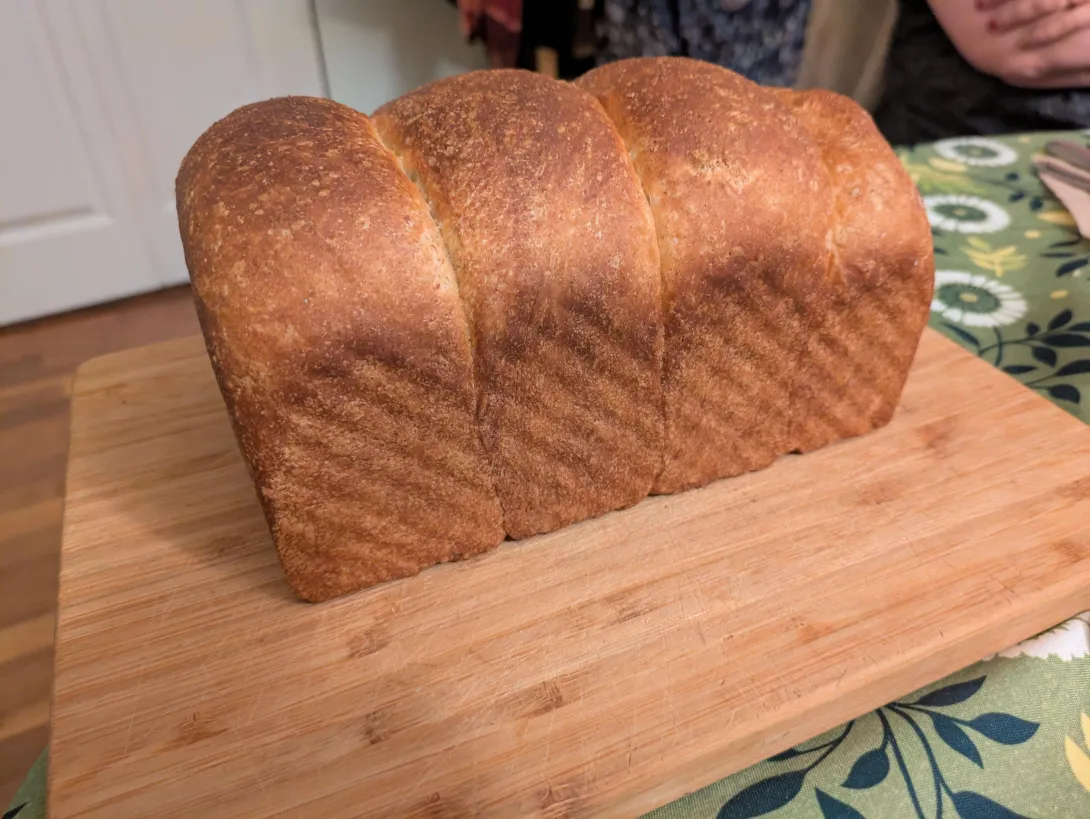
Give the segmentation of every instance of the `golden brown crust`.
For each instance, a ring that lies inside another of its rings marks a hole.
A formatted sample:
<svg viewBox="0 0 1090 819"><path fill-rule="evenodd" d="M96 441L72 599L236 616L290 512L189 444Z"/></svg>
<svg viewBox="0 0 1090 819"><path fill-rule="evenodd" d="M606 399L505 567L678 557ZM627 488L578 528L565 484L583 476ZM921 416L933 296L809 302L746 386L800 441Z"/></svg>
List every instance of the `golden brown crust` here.
<svg viewBox="0 0 1090 819"><path fill-rule="evenodd" d="M791 402L797 413L792 434L794 449L805 452L849 436L863 434L890 421L929 314L934 278L934 258L930 228L916 186L867 113L849 98L823 90L798 92L778 88L772 92L800 119L818 146L833 183L836 207L832 238L832 280L820 310L812 313L813 330L807 334L806 356L812 376L799 382Z"/></svg>
<svg viewBox="0 0 1090 819"><path fill-rule="evenodd" d="M625 141L649 199L657 227L662 266L666 339L663 374L666 443L665 464L653 491L670 493L764 466L791 448L792 420L800 410L791 402L797 380L806 377L799 342L810 312L822 309L815 295L826 285L832 189L818 150L801 124L773 95L730 71L709 64L680 58L651 58L621 61L595 69L577 82L598 98Z"/></svg>
<svg viewBox="0 0 1090 819"><path fill-rule="evenodd" d="M378 140L367 117L329 100L285 98L245 106L214 125L198 140L183 162L177 181L178 212L183 245L211 358L290 582L304 599L319 600L492 548L503 538L500 509L475 425L470 343L452 272L425 202Z"/></svg>
<svg viewBox="0 0 1090 819"><path fill-rule="evenodd" d="M661 459L662 422L659 380L662 344L661 299L654 225L642 192L616 131L591 97L571 85L522 71L474 72L430 84L386 105L373 115L376 128L426 194L449 249L474 336L479 404L478 425L491 461L508 533L519 539L637 502L647 494Z"/></svg>

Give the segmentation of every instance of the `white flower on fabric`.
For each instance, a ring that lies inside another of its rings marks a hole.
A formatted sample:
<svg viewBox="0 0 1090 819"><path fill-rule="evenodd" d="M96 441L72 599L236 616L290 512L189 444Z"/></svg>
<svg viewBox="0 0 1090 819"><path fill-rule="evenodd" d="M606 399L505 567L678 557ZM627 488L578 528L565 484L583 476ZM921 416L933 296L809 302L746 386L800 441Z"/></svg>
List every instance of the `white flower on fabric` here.
<svg viewBox="0 0 1090 819"><path fill-rule="evenodd" d="M1008 285L985 276L961 271L937 271L935 277L935 288L931 310L942 315L946 320L970 327L998 327L1015 323L1027 313L1027 303L1020 293Z"/></svg>
<svg viewBox="0 0 1090 819"><path fill-rule="evenodd" d="M996 203L975 196L951 194L928 195L923 198L930 224L939 229L968 234L997 232L1010 226L1011 218L1007 211Z"/></svg>
<svg viewBox="0 0 1090 819"><path fill-rule="evenodd" d="M960 162L970 166L989 167L998 167L1012 164L1019 158L1016 150L1000 141L979 137L961 137L936 141L933 146L937 154L944 158Z"/></svg>
<svg viewBox="0 0 1090 819"><path fill-rule="evenodd" d="M989 660L999 657L1006 658L1015 658L1023 656L1038 658L1056 657L1066 662L1078 658L1090 656L1090 612L1085 612L1041 634L1026 640L984 659Z"/></svg>

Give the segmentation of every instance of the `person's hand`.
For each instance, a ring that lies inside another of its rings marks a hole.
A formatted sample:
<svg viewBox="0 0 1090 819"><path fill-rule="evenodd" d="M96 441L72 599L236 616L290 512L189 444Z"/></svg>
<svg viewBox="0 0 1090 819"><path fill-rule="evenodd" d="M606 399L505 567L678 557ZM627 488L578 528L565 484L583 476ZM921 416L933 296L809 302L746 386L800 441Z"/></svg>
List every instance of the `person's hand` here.
<svg viewBox="0 0 1090 819"><path fill-rule="evenodd" d="M995 12L989 16L988 31L1001 34L1018 30L1017 43L1021 49L1041 48L1064 38L1084 28L1090 28L1090 0L976 0L977 10L984 12Z"/></svg>
<svg viewBox="0 0 1090 819"><path fill-rule="evenodd" d="M927 0L938 21L961 55L979 71L999 78L1013 86L1027 88L1090 88L1090 0L1013 0L964 0ZM1014 26L1002 31L988 27L988 21L1002 13L1004 22L1017 18L1022 24L1015 26L1010 22L996 23Z"/></svg>

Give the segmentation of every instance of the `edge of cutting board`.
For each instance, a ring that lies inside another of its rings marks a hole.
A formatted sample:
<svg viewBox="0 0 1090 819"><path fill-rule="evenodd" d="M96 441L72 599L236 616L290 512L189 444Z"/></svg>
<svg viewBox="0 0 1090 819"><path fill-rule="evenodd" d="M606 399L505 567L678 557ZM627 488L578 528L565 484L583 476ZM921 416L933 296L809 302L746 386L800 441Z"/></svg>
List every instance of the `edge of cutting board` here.
<svg viewBox="0 0 1090 819"><path fill-rule="evenodd" d="M620 512L313 607L290 599L198 337L116 354L87 363L77 375L62 557L49 791L51 815L268 815L300 809L324 815L453 815L628 816L649 810L896 698L1054 624L1090 602L1090 428L929 329L895 420L884 430L683 495L655 498Z"/></svg>

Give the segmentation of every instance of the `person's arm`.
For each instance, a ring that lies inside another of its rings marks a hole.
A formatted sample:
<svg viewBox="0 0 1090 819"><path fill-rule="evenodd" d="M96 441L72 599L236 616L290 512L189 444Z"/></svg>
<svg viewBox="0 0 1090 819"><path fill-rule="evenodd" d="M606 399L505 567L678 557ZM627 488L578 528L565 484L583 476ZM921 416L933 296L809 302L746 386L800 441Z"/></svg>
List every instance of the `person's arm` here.
<svg viewBox="0 0 1090 819"><path fill-rule="evenodd" d="M1029 88L1055 88L1087 85L1090 71L1090 28L1072 27L1073 32L1045 46L1026 48L1022 43L1024 32L1020 27L1002 31L992 30L987 23L992 15L978 10L969 0L928 0L933 12L946 33L963 57L980 71L998 77L1011 85ZM1060 15L1068 15L1077 9L1072 9Z"/></svg>

